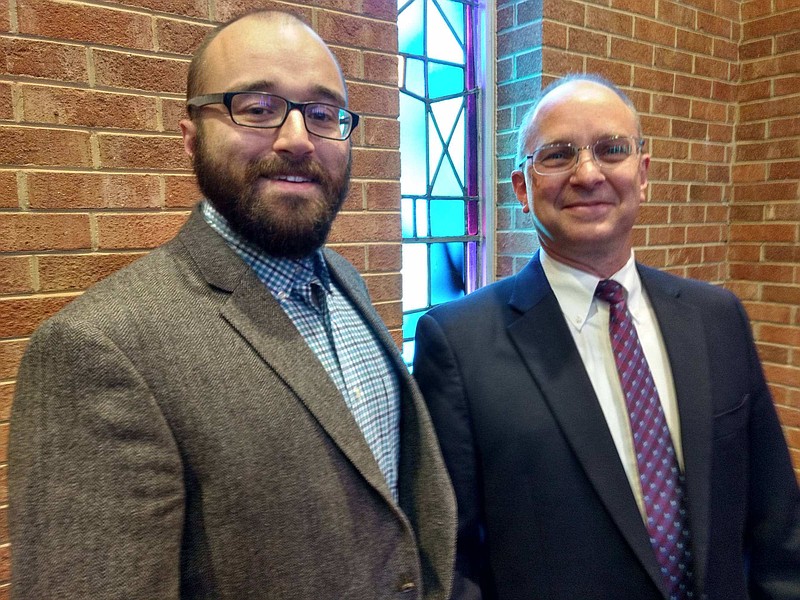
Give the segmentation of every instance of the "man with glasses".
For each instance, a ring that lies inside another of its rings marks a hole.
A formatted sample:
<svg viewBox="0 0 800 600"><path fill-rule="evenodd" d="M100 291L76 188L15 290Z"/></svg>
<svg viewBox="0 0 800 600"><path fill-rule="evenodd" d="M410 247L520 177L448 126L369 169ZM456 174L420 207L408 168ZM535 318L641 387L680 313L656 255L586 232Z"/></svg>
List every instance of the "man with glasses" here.
<svg viewBox="0 0 800 600"><path fill-rule="evenodd" d="M592 75L573 75L555 82L538 97L519 130L518 163L511 180L523 211L532 214L541 247L520 273L428 313L418 323L414 372L427 401L456 492L459 518L454 599L641 600L800 599L800 493L742 304L725 289L659 272L633 260L633 226L646 191L649 160L636 111L629 99L610 82Z"/></svg>
<svg viewBox="0 0 800 600"><path fill-rule="evenodd" d="M12 416L9 475L14 599L323 599L449 598L456 515L452 492L425 405L354 268L323 244L349 187L352 133L360 118L349 109L342 72L328 47L308 26L287 13L264 11L249 14L215 30L202 44L191 63L182 136L204 198L175 239L85 293L36 332L21 366Z"/></svg>

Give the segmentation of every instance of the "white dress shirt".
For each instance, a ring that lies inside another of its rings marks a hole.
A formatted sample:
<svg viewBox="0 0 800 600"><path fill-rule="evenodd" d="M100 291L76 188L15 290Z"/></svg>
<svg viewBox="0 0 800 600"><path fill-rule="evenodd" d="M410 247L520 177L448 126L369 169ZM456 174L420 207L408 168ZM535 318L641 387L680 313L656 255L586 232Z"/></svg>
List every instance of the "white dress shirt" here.
<svg viewBox="0 0 800 600"><path fill-rule="evenodd" d="M613 355L609 333L609 304L594 297L594 291L600 279L596 276L565 265L550 257L541 248L539 255L544 272L561 308L596 394L641 513L646 518L626 405ZM683 469L683 459L675 389L667 354L655 314L642 286L632 253L626 265L610 278L624 286L627 294L627 303L658 392L672 438L679 464Z"/></svg>

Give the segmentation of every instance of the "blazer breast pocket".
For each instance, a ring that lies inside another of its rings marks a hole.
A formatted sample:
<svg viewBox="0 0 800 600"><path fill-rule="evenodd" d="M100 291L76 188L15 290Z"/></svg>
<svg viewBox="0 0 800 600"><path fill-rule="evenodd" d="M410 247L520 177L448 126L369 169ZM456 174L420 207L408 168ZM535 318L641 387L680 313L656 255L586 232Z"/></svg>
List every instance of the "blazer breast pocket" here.
<svg viewBox="0 0 800 600"><path fill-rule="evenodd" d="M737 405L732 408L717 414L713 415L713 437L715 441L732 435L746 427L748 421L750 408L750 395L746 394Z"/></svg>

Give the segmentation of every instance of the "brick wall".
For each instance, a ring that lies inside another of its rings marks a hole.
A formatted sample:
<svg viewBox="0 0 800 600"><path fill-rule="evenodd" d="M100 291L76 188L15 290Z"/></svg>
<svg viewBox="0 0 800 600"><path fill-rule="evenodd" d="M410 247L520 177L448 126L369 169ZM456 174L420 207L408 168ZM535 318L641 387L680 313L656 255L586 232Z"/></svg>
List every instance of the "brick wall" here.
<svg viewBox="0 0 800 600"><path fill-rule="evenodd" d="M753 321L755 335L799 475L800 470L800 102L800 6L791 0L612 0L605 2L566 0L498 0L497 99L498 109L497 276L514 273L526 262L536 242L530 219L522 214L510 186L516 128L534 93L554 78L573 71L598 71L625 89L641 113L651 159L649 192L636 232L637 256L644 262L683 275L725 285L742 297Z"/></svg>
<svg viewBox="0 0 800 600"><path fill-rule="evenodd" d="M128 0L124 2L70 2L51 0L0 0L0 600L8 599L9 552L5 505L7 501L5 454L14 377L28 337L40 321L60 309L84 289L173 236L199 196L179 134L186 74L191 53L213 24L255 7L278 7L294 11L314 26L339 57L349 85L352 107L365 117L354 134L353 185L345 206L331 233L331 242L364 274L379 312L400 341L401 316L398 123L396 3L380 0L301 0L283 3L266 0Z"/></svg>

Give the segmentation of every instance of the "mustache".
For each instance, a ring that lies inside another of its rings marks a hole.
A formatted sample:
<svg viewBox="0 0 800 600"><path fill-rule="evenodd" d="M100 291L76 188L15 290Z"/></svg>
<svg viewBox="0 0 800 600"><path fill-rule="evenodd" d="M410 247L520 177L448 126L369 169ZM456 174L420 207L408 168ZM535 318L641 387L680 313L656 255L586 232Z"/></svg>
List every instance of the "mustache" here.
<svg viewBox="0 0 800 600"><path fill-rule="evenodd" d="M269 178L280 176L293 176L305 178L320 183L328 183L330 178L320 164L308 158L299 160L290 160L284 157L276 156L271 157L252 162L249 170L251 176Z"/></svg>

